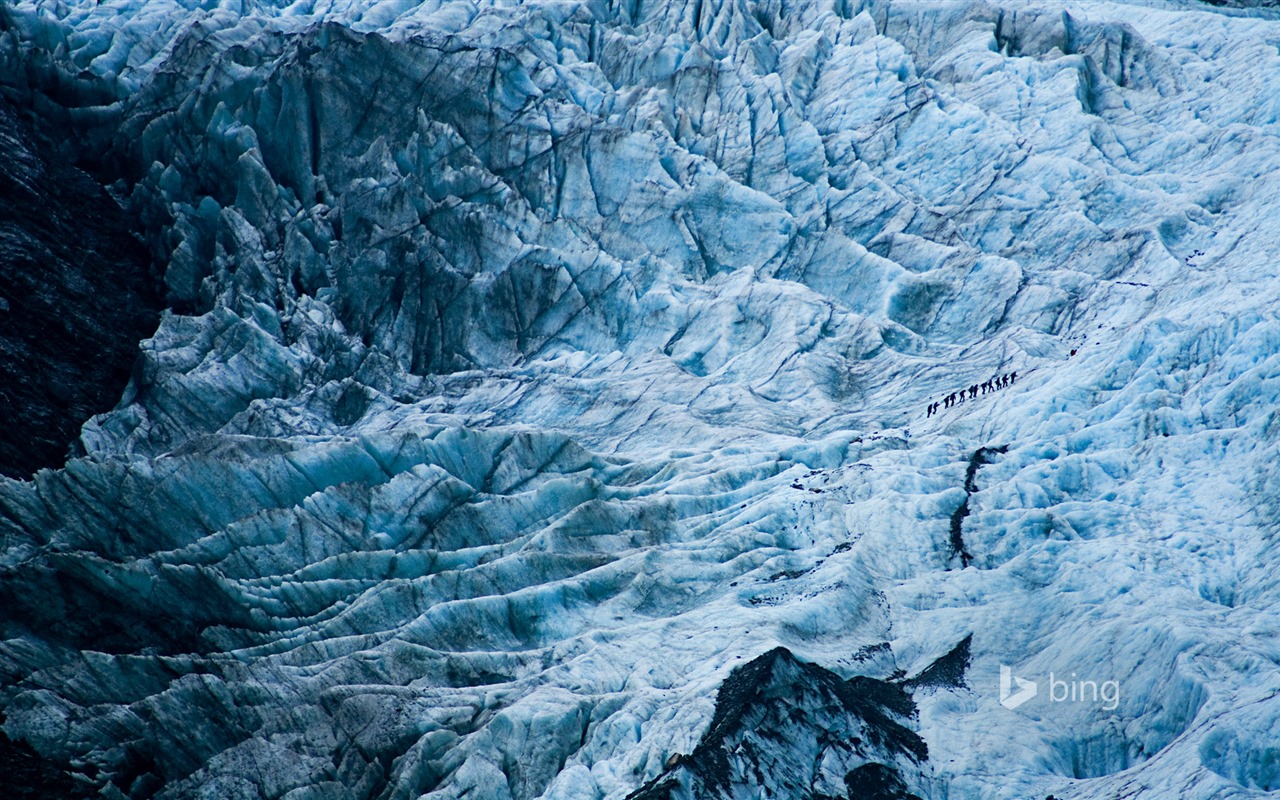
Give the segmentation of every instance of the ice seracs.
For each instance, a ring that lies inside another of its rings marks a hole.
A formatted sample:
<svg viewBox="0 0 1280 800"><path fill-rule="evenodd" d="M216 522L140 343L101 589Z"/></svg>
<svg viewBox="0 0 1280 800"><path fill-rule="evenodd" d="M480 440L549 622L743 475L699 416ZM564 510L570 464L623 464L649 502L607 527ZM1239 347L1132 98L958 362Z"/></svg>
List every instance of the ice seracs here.
<svg viewBox="0 0 1280 800"><path fill-rule="evenodd" d="M731 797L755 789L782 796L1251 798L1278 789L1274 409L1280 354L1274 269L1280 23L1271 11L1191 4L1001 2L309 3L224 6L107 2L6 7L0 38L4 95L44 124L52 146L99 164L162 272L167 308L119 404L83 426L84 458L0 487L0 693L6 734L107 797L448 798ZM1012 710L1000 704L1001 666L1030 681L1071 674L1119 685L1115 708L1038 696ZM929 416L930 401L1016 370L1018 381Z"/></svg>

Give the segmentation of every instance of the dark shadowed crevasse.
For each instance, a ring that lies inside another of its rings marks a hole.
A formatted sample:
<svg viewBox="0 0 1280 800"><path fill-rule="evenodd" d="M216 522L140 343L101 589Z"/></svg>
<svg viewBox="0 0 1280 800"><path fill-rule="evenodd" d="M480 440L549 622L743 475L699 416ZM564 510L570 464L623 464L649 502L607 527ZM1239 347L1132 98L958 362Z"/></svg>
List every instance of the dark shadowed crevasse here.
<svg viewBox="0 0 1280 800"><path fill-rule="evenodd" d="M132 237L127 216L101 186L82 171L51 156L11 107L0 104L0 229L0 421L0 474L24 479L40 468L61 466L77 439L80 426L93 414L111 410L118 403L136 359L138 342L152 334L158 321L158 300L152 288L146 251Z"/></svg>
<svg viewBox="0 0 1280 800"><path fill-rule="evenodd" d="M26 742L10 740L0 729L0 789L7 800L79 800L93 796L87 784L79 782L70 774L42 758ZM0 715L0 723L4 717Z"/></svg>

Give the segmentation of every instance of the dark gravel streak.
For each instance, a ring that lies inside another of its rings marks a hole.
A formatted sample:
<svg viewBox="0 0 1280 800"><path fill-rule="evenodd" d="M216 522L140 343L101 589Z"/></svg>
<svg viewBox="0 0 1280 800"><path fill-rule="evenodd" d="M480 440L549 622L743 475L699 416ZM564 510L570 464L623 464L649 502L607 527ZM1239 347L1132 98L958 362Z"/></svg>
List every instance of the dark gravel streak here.
<svg viewBox="0 0 1280 800"><path fill-rule="evenodd" d="M24 479L40 468L61 466L77 439L80 427L91 416L115 407L127 383L140 340L153 334L158 320L158 304L144 248L132 236L126 215L108 194L83 171L53 159L11 107L0 107L0 474Z"/></svg>

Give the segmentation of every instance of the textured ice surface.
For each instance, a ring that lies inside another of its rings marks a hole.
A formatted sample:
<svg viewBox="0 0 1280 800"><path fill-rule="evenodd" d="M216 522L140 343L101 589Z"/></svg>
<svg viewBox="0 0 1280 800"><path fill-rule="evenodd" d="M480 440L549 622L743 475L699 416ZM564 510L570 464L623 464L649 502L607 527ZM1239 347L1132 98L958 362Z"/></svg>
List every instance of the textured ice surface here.
<svg viewBox="0 0 1280 800"><path fill-rule="evenodd" d="M128 221L117 204L86 175L40 145L12 107L0 100L0 275L0 403L5 411L0 432L0 474L27 478L39 468L61 466L76 441L82 424L93 414L116 406L137 353L137 340L156 331L158 299L143 247L130 236Z"/></svg>
<svg viewBox="0 0 1280 800"><path fill-rule="evenodd" d="M1280 23L1273 12L1182 3L848 2L221 3L24 1L3 7L0 66L5 92L65 133L61 147L106 165L163 273L169 307L119 407L84 425L85 458L0 488L0 660L5 732L119 798L574 798L673 797L922 795L934 798L1261 798L1280 788L1280 617L1277 613L1280 186ZM926 417L929 401L1016 369L1014 385ZM1055 701L1057 681L1118 683L1118 703ZM999 702L1000 665L1039 684L1038 697L1011 710Z"/></svg>

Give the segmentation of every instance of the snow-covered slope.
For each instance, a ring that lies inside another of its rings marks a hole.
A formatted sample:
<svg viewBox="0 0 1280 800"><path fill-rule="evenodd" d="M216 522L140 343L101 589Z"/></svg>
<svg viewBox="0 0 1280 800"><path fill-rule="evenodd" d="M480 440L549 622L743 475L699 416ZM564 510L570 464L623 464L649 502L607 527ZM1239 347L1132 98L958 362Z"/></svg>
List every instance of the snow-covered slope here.
<svg viewBox="0 0 1280 800"><path fill-rule="evenodd" d="M885 1L211 3L123 0L71 4L22 1L0 10L0 82L70 154L101 166L163 271L169 307L118 407L84 425L84 458L0 487L0 657L4 731L112 798L618 798L628 797L1255 798L1280 789L1280 617L1276 401L1280 400L1280 21L1275 13L1182 3ZM1016 379L929 414L932 401L1016 371ZM1039 692L1001 696L1001 666Z"/></svg>

